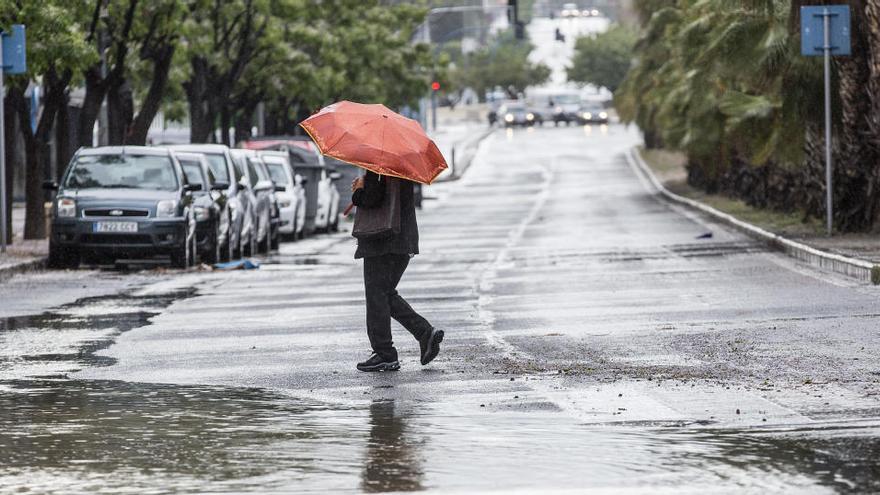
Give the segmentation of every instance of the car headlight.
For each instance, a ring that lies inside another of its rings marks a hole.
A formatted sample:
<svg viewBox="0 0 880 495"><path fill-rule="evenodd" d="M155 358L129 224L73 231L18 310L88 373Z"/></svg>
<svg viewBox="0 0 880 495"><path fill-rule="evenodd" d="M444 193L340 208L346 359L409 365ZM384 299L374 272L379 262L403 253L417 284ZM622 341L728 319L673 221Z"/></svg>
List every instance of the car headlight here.
<svg viewBox="0 0 880 495"><path fill-rule="evenodd" d="M559 114L563 113L563 111L562 107L558 106L554 107L554 113Z"/></svg>
<svg viewBox="0 0 880 495"><path fill-rule="evenodd" d="M158 217L171 217L176 216L177 205L177 201L171 200L165 200L157 202L156 215Z"/></svg>
<svg viewBox="0 0 880 495"><path fill-rule="evenodd" d="M505 117L505 121L508 122L513 122L514 118L515 117L511 114L506 114Z"/></svg>
<svg viewBox="0 0 880 495"><path fill-rule="evenodd" d="M290 207L292 203L291 200L287 199L283 199L278 202L279 207L282 208L286 208Z"/></svg>
<svg viewBox="0 0 880 495"><path fill-rule="evenodd" d="M76 213L76 204L74 199L68 198L60 198L57 203L57 217L75 217Z"/></svg>
<svg viewBox="0 0 880 495"><path fill-rule="evenodd" d="M583 114L583 118L588 120L592 119L592 113L588 112L584 112Z"/></svg>
<svg viewBox="0 0 880 495"><path fill-rule="evenodd" d="M201 222L207 220L210 215L210 211L206 208L197 206L194 209L195 218L197 222Z"/></svg>
<svg viewBox="0 0 880 495"><path fill-rule="evenodd" d="M533 120L535 116L531 113L528 113L526 116L527 120Z"/></svg>
<svg viewBox="0 0 880 495"><path fill-rule="evenodd" d="M606 112L601 112L600 111L599 116L601 119L605 119L609 116L608 115Z"/></svg>

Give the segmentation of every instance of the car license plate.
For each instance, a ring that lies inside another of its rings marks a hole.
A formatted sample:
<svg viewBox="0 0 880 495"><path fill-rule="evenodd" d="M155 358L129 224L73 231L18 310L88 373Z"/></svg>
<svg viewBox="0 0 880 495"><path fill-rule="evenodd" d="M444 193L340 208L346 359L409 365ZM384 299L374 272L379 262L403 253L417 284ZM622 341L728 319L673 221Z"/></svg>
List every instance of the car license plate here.
<svg viewBox="0 0 880 495"><path fill-rule="evenodd" d="M95 222L94 224L93 231L97 233L136 233L138 230L138 226L137 222Z"/></svg>

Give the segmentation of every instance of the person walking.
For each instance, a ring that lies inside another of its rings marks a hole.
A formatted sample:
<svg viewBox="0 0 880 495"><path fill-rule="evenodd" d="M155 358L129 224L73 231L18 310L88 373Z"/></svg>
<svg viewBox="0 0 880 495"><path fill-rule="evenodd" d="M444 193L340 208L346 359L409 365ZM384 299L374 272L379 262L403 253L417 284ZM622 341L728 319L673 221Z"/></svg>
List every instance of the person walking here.
<svg viewBox="0 0 880 495"><path fill-rule="evenodd" d="M438 355L445 331L435 328L424 318L416 312L398 292L396 288L412 257L419 253L419 236L415 210L414 185L411 181L367 171L364 176L356 178L352 183L352 204L357 207L356 216L364 210L388 207L389 202L399 208L399 230L379 238L359 238L354 259L363 259L367 333L373 352L369 358L357 364L357 369L365 372L398 370L400 366L397 351L393 343L391 329L392 317L411 333L420 344L421 364L426 365ZM398 194L399 198L388 198L388 194ZM397 184L387 184L390 180Z"/></svg>

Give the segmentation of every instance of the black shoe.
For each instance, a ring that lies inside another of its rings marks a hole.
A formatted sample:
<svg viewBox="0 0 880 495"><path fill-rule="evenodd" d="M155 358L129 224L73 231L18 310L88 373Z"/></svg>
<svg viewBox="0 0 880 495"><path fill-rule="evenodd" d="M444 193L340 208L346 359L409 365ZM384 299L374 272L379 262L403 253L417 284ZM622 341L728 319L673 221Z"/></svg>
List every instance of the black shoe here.
<svg viewBox="0 0 880 495"><path fill-rule="evenodd" d="M432 361L438 354L440 350L439 344L442 342L444 335L444 330L432 329L425 339L420 341L421 355L421 364L426 365Z"/></svg>
<svg viewBox="0 0 880 495"><path fill-rule="evenodd" d="M357 369L364 372L389 371L395 371L400 369L399 361L395 359L393 360L386 359L374 353L367 360L357 364Z"/></svg>

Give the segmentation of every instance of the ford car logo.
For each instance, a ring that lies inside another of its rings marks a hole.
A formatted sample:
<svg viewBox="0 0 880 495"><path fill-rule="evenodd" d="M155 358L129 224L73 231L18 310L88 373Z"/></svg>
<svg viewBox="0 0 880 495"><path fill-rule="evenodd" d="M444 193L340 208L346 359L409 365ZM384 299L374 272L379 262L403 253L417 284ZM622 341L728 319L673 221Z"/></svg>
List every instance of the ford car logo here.
<svg viewBox="0 0 880 495"><path fill-rule="evenodd" d="M123 211L118 209L113 209L115 210L110 210L109 213L110 216L121 216L123 215Z"/></svg>

